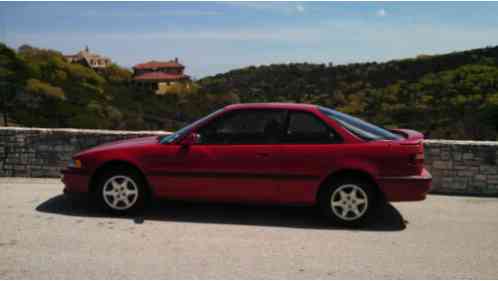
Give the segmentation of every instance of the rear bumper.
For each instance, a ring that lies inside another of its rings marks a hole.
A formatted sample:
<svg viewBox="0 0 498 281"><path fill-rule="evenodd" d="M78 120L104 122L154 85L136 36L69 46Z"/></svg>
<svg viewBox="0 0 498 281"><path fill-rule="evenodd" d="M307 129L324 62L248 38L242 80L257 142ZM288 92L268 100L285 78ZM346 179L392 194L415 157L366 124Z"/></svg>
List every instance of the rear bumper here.
<svg viewBox="0 0 498 281"><path fill-rule="evenodd" d="M69 169L60 170L62 174L61 179L65 186L63 192L66 193L84 193L88 192L89 180L90 176L85 173L81 171L77 171Z"/></svg>
<svg viewBox="0 0 498 281"><path fill-rule="evenodd" d="M396 177L382 177L378 178L378 183L380 188L383 192L385 196L388 201L417 201L424 200L427 194L431 187L432 181L432 177L430 173L424 168L419 175Z"/></svg>

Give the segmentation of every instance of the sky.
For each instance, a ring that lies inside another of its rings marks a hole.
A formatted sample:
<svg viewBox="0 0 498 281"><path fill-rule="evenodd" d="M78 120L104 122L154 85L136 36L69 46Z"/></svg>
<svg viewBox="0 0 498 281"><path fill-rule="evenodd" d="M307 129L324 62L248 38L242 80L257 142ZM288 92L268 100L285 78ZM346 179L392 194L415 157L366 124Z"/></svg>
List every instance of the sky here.
<svg viewBox="0 0 498 281"><path fill-rule="evenodd" d="M76 53L88 45L90 51L107 56L121 66L128 67L150 60L168 60L177 57L186 65L186 73L197 79L251 65L298 62L346 64L355 62L382 61L412 57L422 54L437 54L498 45L498 3L482 2L249 2L0 2L0 40L15 49L25 43L36 47L55 49L67 54Z"/></svg>

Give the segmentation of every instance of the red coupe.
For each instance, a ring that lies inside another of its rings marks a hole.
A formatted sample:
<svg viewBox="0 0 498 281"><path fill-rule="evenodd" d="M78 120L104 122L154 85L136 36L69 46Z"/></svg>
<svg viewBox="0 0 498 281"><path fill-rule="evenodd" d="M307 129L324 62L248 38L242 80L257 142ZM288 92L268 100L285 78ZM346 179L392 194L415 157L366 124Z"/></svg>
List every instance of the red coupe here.
<svg viewBox="0 0 498 281"><path fill-rule="evenodd" d="M424 166L423 135L415 131L403 129L387 130L340 112L314 105L283 103L263 103L259 104L238 104L225 107L170 135L157 137L147 137L120 141L95 147L74 155L67 168L62 171L66 192L91 192L100 205L116 213L123 213L142 208L150 196L169 198L234 202L318 205L326 216L332 220L345 225L359 225L372 212L377 204L383 200L392 201L410 201L423 200L431 185L431 176Z"/></svg>

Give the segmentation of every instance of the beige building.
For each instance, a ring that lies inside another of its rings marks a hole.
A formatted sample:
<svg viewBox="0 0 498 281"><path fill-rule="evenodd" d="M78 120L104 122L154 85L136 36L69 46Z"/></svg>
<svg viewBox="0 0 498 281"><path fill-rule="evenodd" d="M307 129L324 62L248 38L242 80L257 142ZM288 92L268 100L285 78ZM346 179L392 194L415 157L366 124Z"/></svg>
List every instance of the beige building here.
<svg viewBox="0 0 498 281"><path fill-rule="evenodd" d="M66 55L64 56L68 62L74 63L78 63L91 68L95 70L97 70L105 68L111 65L112 61L108 58L97 54L90 53L88 46L83 50L74 55Z"/></svg>
<svg viewBox="0 0 498 281"><path fill-rule="evenodd" d="M149 90L153 91L155 94L162 95L172 92L176 92L190 89L190 77L184 74L185 66L180 63L176 57L174 60L166 61L151 61L133 66L134 73L133 78L133 83L137 88Z"/></svg>

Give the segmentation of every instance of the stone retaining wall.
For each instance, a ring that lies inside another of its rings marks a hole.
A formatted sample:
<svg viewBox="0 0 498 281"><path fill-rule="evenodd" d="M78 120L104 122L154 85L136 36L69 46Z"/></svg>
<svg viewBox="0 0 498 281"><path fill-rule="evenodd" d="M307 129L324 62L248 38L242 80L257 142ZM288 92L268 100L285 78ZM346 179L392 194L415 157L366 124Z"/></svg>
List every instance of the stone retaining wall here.
<svg viewBox="0 0 498 281"><path fill-rule="evenodd" d="M60 171L75 152L103 143L124 139L145 136L168 134L164 131L115 131L68 129L47 129L0 127L0 177L58 177ZM433 193L488 195L498 196L498 142L457 141L443 140L425 140L426 166L433 176Z"/></svg>
<svg viewBox="0 0 498 281"><path fill-rule="evenodd" d="M498 142L482 141L463 141L441 140L425 140L425 159L426 167L431 173L433 177L433 192L438 193L476 195L487 195L498 196L498 167L497 163L498 153Z"/></svg>
<svg viewBox="0 0 498 281"><path fill-rule="evenodd" d="M119 140L147 136L162 135L170 133L165 131L121 131L99 130L65 129L18 128L8 127L0 127L0 177L59 177L61 169L66 166L68 161L74 153L100 144Z"/></svg>

